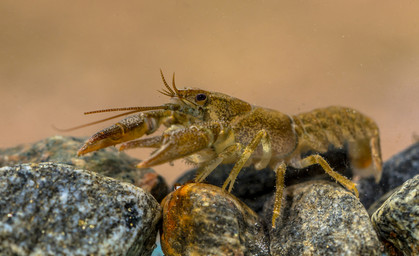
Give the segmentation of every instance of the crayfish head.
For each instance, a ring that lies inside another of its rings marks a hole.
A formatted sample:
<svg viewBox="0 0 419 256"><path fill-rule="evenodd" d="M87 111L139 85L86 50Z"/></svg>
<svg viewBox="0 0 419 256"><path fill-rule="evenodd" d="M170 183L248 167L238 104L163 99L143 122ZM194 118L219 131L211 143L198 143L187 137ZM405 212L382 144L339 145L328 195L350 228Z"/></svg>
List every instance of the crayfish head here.
<svg viewBox="0 0 419 256"><path fill-rule="evenodd" d="M224 121L229 122L234 118L238 116L246 113L252 110L252 106L248 103L244 101L239 99L222 93L206 91L201 89L195 89L188 88L184 89L178 90L180 96L177 100L183 102L190 108L198 110L202 113L202 117L203 121Z"/></svg>
<svg viewBox="0 0 419 256"><path fill-rule="evenodd" d="M221 93L208 91L196 88L190 88L178 89L175 84L175 75L173 74L172 88L169 86L165 79L162 71L160 69L162 79L166 88L160 92L165 95L171 97L173 103L179 105L180 107L178 111L197 118L203 121L223 121L228 122L237 116L251 111L252 107L249 103L234 97Z"/></svg>

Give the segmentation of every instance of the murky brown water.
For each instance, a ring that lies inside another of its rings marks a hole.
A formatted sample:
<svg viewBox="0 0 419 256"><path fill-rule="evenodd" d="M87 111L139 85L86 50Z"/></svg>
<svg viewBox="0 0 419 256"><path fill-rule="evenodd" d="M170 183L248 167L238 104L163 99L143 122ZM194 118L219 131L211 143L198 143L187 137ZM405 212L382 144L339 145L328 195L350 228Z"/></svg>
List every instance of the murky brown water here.
<svg viewBox="0 0 419 256"><path fill-rule="evenodd" d="M349 106L362 111L375 119L381 128L383 153L385 159L411 144L413 133L419 133L419 3L412 1L350 1L346 2L324 1L206 1L198 4L194 1L176 1L161 3L147 1L129 1L117 4L113 1L74 1L60 2L49 0L32 2L7 0L0 3L0 88L1 101L0 147L8 147L19 143L32 142L58 133L50 125L66 128L99 119L107 115L83 116L84 111L112 107L162 104L168 99L155 91L162 87L159 74L160 67L169 75L176 71L178 87L193 86L227 93L256 104L292 114L334 104ZM173 168L166 164L155 169L171 182L187 168L178 160ZM87 136L104 127L104 124L63 135ZM135 150L130 154L144 158L149 151Z"/></svg>

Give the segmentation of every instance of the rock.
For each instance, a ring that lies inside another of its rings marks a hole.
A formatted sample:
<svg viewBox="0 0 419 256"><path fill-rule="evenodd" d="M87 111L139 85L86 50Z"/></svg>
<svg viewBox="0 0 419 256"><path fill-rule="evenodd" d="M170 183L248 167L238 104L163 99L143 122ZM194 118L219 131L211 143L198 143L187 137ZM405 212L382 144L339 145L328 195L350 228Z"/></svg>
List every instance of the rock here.
<svg viewBox="0 0 419 256"><path fill-rule="evenodd" d="M162 177L158 175L151 169L139 169L135 167L139 160L133 158L122 152L118 152L118 150L112 147L94 152L85 156L77 157L77 151L85 141L85 138L80 138L60 136L53 136L32 144L27 144L5 149L0 149L0 167L5 166L12 166L16 164L27 163L32 163L51 162L67 164L74 166L81 169L86 169L133 184L142 188L149 192L160 202L168 192L168 186Z"/></svg>
<svg viewBox="0 0 419 256"><path fill-rule="evenodd" d="M271 241L270 248L271 255L379 255L381 245L369 219L368 213L358 199L352 194L338 184L326 181L311 181L291 186L285 189L285 198L282 205L282 214L277 220L275 230L269 224L270 231L270 237ZM265 219L267 223L271 223L273 207L273 198L266 204L265 213Z"/></svg>
<svg viewBox="0 0 419 256"><path fill-rule="evenodd" d="M0 255L150 255L153 249L157 230L156 225L161 216L160 207L155 199L141 188L68 165L51 163L25 164L0 168Z"/></svg>
<svg viewBox="0 0 419 256"><path fill-rule="evenodd" d="M368 208L368 212L369 216L372 216L384 203L391 195L399 189L402 187L400 186L389 191L382 196L376 201Z"/></svg>
<svg viewBox="0 0 419 256"><path fill-rule="evenodd" d="M356 184L360 193L360 198L365 207L368 208L382 196L391 190L401 185L406 181L419 173L419 143L416 143L400 153L394 156L384 163L382 175L380 182L376 184L373 178L362 179Z"/></svg>
<svg viewBox="0 0 419 256"><path fill-rule="evenodd" d="M396 192L392 194L376 212L372 216L371 220L379 235L385 240L391 243L405 255L419 255L419 174L413 178L405 182Z"/></svg>
<svg viewBox="0 0 419 256"><path fill-rule="evenodd" d="M262 211L264 203L273 193L275 184L275 173L270 169L255 170L253 166L243 168L239 174L233 188L232 194L237 197L248 206L257 213L263 212ZM216 186L221 187L229 174L234 165L229 164L227 165L220 165L206 178L205 183L211 184ZM196 172L196 168L187 172L178 179L175 184L184 184L194 179Z"/></svg>
<svg viewBox="0 0 419 256"><path fill-rule="evenodd" d="M165 255L269 255L269 247L268 243L269 239L265 234L262 224L256 214L249 208L232 195L223 191L218 187L206 184L198 183L190 183L180 187L165 198L162 203L163 211L163 225L161 237L162 248Z"/></svg>

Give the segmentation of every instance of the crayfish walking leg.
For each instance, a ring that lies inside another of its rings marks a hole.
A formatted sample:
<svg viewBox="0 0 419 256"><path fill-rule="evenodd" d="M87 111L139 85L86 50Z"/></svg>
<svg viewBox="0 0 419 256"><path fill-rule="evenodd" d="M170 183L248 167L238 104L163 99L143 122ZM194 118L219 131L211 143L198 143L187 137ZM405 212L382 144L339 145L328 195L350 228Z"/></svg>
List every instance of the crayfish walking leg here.
<svg viewBox="0 0 419 256"><path fill-rule="evenodd" d="M333 170L327 162L322 156L318 155L310 155L305 158L301 159L298 163L298 168L305 168L315 164L319 164L327 174L333 178L343 186L354 193L357 198L359 197L359 194L355 184L351 181L345 177ZM286 164L282 162L275 168L276 178L276 189L274 207L272 219L272 228L275 228L276 219L280 216L280 213L282 201L284 187L284 180L286 169Z"/></svg>
<svg viewBox="0 0 419 256"><path fill-rule="evenodd" d="M271 145L268 134L265 130L261 129L256 135L245 149L237 162L231 171L229 176L224 183L222 189L226 189L227 186L229 186L228 191L231 192L235 181L239 173L242 168L246 163L259 144L262 143L263 151L263 155L261 160L255 165L256 169L261 169L266 167L269 163L272 153L271 149Z"/></svg>
<svg viewBox="0 0 419 256"><path fill-rule="evenodd" d="M194 181L198 183L204 181L207 176L220 164L224 161L223 160L232 156L241 151L241 145L239 142L228 147L214 159L209 162L205 162L199 169L197 174Z"/></svg>
<svg viewBox="0 0 419 256"><path fill-rule="evenodd" d="M354 183L347 178L334 171L322 156L318 155L310 155L300 161L301 167L302 168L304 168L315 164L319 164L323 168L325 172L346 188L354 193L357 198L359 197L359 194L357 189Z"/></svg>

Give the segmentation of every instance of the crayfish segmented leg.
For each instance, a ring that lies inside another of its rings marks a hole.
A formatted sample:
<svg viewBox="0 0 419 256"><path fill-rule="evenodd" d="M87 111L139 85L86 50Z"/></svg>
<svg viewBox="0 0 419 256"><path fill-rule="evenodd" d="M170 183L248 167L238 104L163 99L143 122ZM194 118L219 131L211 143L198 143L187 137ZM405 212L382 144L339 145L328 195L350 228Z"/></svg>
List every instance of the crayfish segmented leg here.
<svg viewBox="0 0 419 256"><path fill-rule="evenodd" d="M228 147L214 159L209 161L210 162L204 162L198 170L198 172L195 178L195 182L200 182L204 181L207 176L220 164L226 159L229 158L237 153L241 151L241 145L238 143L235 144Z"/></svg>
<svg viewBox="0 0 419 256"><path fill-rule="evenodd" d="M255 167L258 169L262 169L268 165L272 154L271 150L271 146L268 133L262 129L256 135L252 140L248 146L247 146L242 154L231 171L230 174L224 183L222 189L226 189L227 186L229 186L228 191L231 192L235 181L240 171L246 163L252 154L256 149L262 142L263 152L262 160L258 162Z"/></svg>
<svg viewBox="0 0 419 256"><path fill-rule="evenodd" d="M353 192L357 198L359 198L359 194L355 184L347 178L333 170L327 162L322 156L316 154L305 157L298 162L293 164L298 166L298 168L305 168L315 164L319 164L327 174L333 178L348 190ZM276 188L274 208L272 219L272 228L275 228L276 219L280 216L281 204L282 203L283 191L285 187L284 183L284 179L286 170L286 163L281 163L275 168L276 178Z"/></svg>
<svg viewBox="0 0 419 256"><path fill-rule="evenodd" d="M301 169L315 164L319 164L327 174L333 178L342 185L350 191L354 193L357 198L359 198L359 194L355 184L347 178L333 170L327 162L322 156L318 155L310 155L300 161L301 165Z"/></svg>
<svg viewBox="0 0 419 256"><path fill-rule="evenodd" d="M283 161L275 168L276 178L276 189L274 201L274 206L272 218L272 228L275 228L276 220L280 215L281 208L283 197L283 193L285 186L285 179L286 165Z"/></svg>

